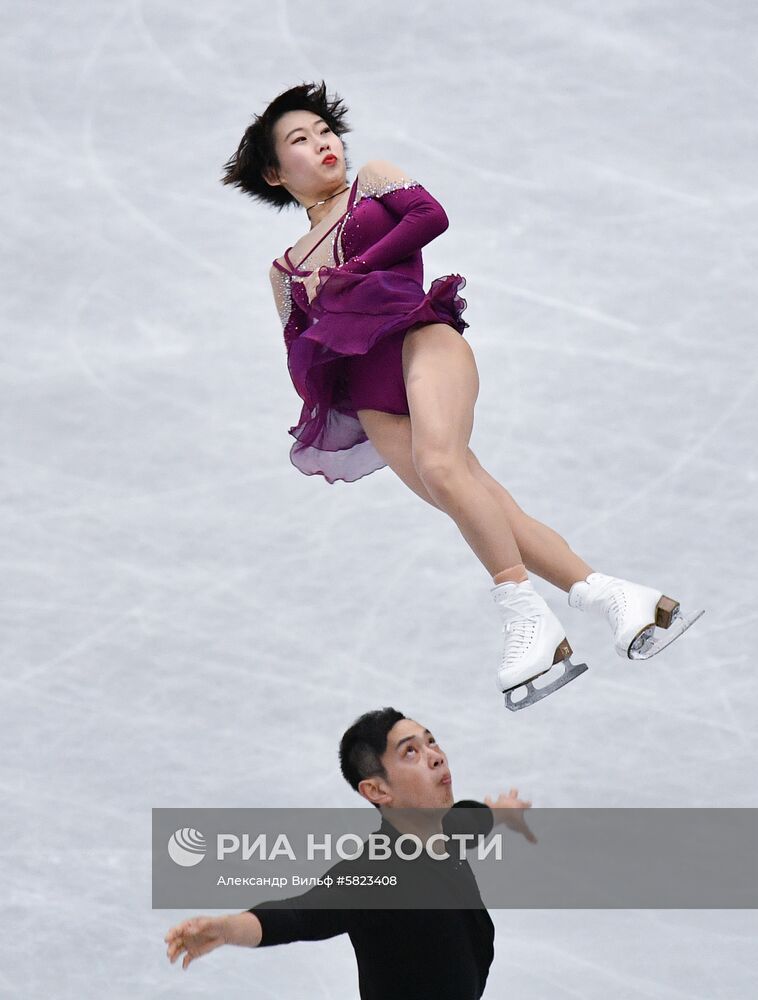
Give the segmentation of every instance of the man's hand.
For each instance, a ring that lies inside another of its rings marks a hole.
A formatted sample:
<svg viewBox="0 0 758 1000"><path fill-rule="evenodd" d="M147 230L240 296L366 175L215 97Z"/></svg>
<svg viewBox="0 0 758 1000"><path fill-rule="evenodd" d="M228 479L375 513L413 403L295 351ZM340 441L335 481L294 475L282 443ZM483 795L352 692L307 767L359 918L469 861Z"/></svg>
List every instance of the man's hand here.
<svg viewBox="0 0 758 1000"><path fill-rule="evenodd" d="M225 928L226 917L206 917L200 916L182 922L169 930L164 939L168 943L167 954L172 964L185 951L182 968L186 969L193 960L205 954L226 943Z"/></svg>
<svg viewBox="0 0 758 1000"><path fill-rule="evenodd" d="M484 797L484 803L493 810L500 811L495 813L495 823L502 823L515 832L520 833L531 843L537 843L537 839L528 826L524 818L524 811L532 806L532 802L518 799L518 789L512 787L508 794L502 793L494 800L490 797Z"/></svg>
<svg viewBox="0 0 758 1000"><path fill-rule="evenodd" d="M173 964L182 952L186 952L183 962L183 969L187 968L192 960L205 954L224 944L252 947L260 945L262 938L262 928L258 916L248 911L237 914L229 914L219 917L197 917L182 922L171 929L164 938L168 945L167 955Z"/></svg>

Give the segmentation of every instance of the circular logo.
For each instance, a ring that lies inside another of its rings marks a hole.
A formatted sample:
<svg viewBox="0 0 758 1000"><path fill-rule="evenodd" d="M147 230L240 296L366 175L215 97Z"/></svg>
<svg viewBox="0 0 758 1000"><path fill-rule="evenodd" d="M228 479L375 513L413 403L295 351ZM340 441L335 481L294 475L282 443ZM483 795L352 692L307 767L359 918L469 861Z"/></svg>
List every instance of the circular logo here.
<svg viewBox="0 0 758 1000"><path fill-rule="evenodd" d="M204 858L206 845L205 839L199 831L189 828L182 828L174 832L168 842L168 853L172 860L177 864L184 867L190 867L198 864Z"/></svg>

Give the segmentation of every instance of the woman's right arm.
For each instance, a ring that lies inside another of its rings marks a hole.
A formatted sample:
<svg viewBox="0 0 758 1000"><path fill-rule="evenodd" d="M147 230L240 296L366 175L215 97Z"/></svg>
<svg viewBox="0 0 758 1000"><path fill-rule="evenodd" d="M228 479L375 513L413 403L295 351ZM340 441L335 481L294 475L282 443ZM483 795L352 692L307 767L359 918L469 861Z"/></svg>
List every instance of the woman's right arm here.
<svg viewBox="0 0 758 1000"><path fill-rule="evenodd" d="M307 316L293 298L291 290L291 276L272 265L269 272L269 276L275 303L284 334L285 345L288 349L293 340L304 330L308 323Z"/></svg>
<svg viewBox="0 0 758 1000"><path fill-rule="evenodd" d="M268 273L276 308L283 328L286 327L290 315L291 307L291 297L288 277L273 264Z"/></svg>

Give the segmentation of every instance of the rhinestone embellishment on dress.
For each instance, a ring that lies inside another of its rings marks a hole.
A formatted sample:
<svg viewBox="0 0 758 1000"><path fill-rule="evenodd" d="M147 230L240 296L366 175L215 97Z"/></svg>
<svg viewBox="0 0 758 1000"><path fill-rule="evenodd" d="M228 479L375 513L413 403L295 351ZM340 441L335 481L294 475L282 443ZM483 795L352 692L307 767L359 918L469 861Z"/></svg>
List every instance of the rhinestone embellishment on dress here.
<svg viewBox="0 0 758 1000"><path fill-rule="evenodd" d="M300 262L299 268L314 270L320 266L336 267L345 263L346 255L343 239L345 230L356 208L364 198L380 198L397 190L420 186L420 182L410 178L399 179L369 173L364 176L359 175L355 200L351 208L336 225L333 239L317 245L313 248L313 252ZM277 308L283 328L289 323L292 313L293 302L291 285L293 280L302 281L302 277L275 268L274 291ZM355 227L359 228L361 223L355 222ZM315 258L313 262L309 263L311 255Z"/></svg>

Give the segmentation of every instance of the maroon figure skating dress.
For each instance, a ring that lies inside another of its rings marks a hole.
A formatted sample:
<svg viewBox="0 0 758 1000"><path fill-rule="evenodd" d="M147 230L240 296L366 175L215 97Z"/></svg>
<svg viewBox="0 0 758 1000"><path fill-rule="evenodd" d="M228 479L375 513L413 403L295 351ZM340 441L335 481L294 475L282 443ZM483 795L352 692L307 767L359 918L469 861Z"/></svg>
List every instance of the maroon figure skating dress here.
<svg viewBox="0 0 758 1000"><path fill-rule="evenodd" d="M458 293L466 286L465 278L456 274L434 279L428 292L424 292L421 248L447 229L448 220L444 209L422 186L385 161L373 161L362 167L351 187L346 211L309 251L306 257L294 264L289 255L292 246L284 254L285 264L274 260L270 278L284 331L289 373L303 404L298 424L288 430L296 440L290 451L291 462L306 475L321 474L330 484L339 479L351 482L386 465L367 437L355 412L365 408L400 414L409 414L402 369L402 345L405 334L419 324L446 323L462 334L468 324L461 318L467 302ZM322 283L310 304L302 280L318 268Z"/></svg>

